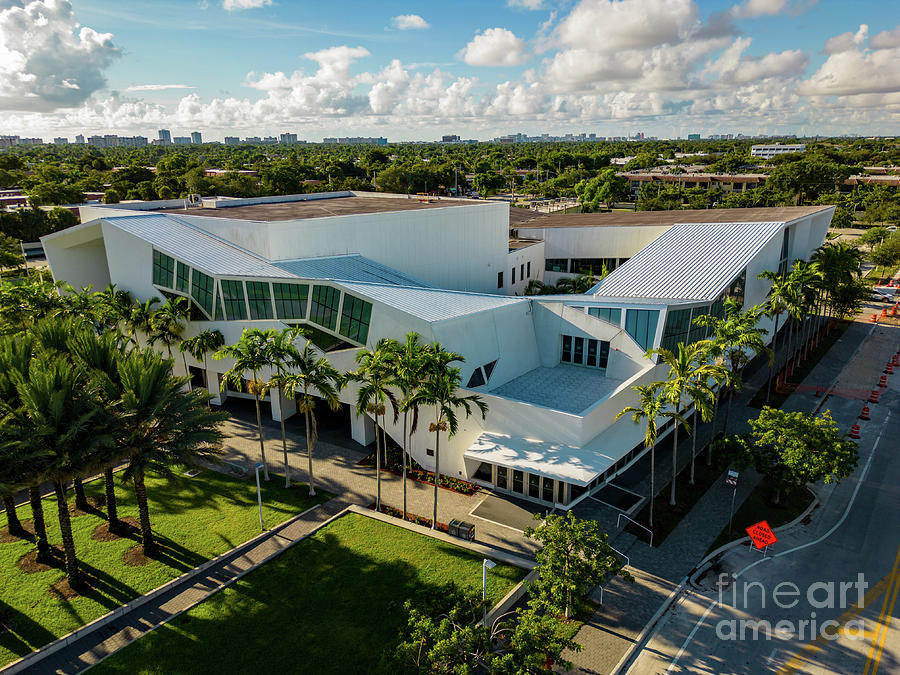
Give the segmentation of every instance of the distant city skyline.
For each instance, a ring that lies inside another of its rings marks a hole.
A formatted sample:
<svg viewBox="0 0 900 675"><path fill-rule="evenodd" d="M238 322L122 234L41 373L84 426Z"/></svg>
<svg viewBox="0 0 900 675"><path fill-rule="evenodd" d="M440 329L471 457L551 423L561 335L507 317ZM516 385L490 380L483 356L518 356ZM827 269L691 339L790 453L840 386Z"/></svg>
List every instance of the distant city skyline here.
<svg viewBox="0 0 900 675"><path fill-rule="evenodd" d="M4 55L0 73L0 134L49 139L100 134L156 137L157 129L172 129L174 139L198 130L206 140L288 133L313 143L327 137L386 137L395 142L438 139L446 134L483 141L513 133L560 135L585 132L604 137L716 135L897 135L900 126L900 8L887 2L824 0L511 0L489 3L461 0L451 5L338 2L311 5L265 0L130 0L126 4L97 0L7 0L0 10L0 44Z"/></svg>

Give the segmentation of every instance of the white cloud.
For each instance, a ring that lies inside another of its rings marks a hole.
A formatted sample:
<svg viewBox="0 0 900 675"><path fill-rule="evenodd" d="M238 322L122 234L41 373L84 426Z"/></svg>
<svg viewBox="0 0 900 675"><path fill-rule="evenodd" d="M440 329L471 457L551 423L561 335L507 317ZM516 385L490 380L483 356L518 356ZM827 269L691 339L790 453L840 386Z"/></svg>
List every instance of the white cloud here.
<svg viewBox="0 0 900 675"><path fill-rule="evenodd" d="M869 29L867 24L861 24L856 33L850 32L846 32L832 37L826 41L823 51L828 54L835 54L847 51L864 45L868 37L868 31Z"/></svg>
<svg viewBox="0 0 900 675"><path fill-rule="evenodd" d="M80 105L93 93L105 86L104 70L119 54L119 50L112 42L112 35L81 26L75 19L71 4L65 0L34 0L25 4L0 4L0 28L0 110L49 110Z"/></svg>
<svg viewBox="0 0 900 675"><path fill-rule="evenodd" d="M799 84L799 92L807 95L842 96L860 94L885 93L895 93L900 91L900 47L872 51L850 50L832 54L812 76Z"/></svg>
<svg viewBox="0 0 900 675"><path fill-rule="evenodd" d="M158 91L174 89L194 89L197 87L181 84L145 84L143 85L134 85L127 87L124 91L129 92L152 91Z"/></svg>
<svg viewBox="0 0 900 675"><path fill-rule="evenodd" d="M457 55L469 65L476 66L507 66L520 65L526 60L525 43L513 33L506 28L488 28L482 33L476 35Z"/></svg>
<svg viewBox="0 0 900 675"><path fill-rule="evenodd" d="M566 46L591 50L596 52L647 47L678 42L699 27L696 4L691 0L582 0L556 30L556 36L559 42Z"/></svg>
<svg viewBox="0 0 900 675"><path fill-rule="evenodd" d="M507 0L507 5L511 7L517 7L529 10L537 10L542 8L543 2L542 0Z"/></svg>
<svg viewBox="0 0 900 675"><path fill-rule="evenodd" d="M732 13L736 18L754 18L766 15L774 15L779 13L785 9L788 4L788 0L747 0L741 5L734 6Z"/></svg>
<svg viewBox="0 0 900 675"><path fill-rule="evenodd" d="M871 38L868 45L873 49L888 49L900 46L900 25L891 30L885 30L878 33Z"/></svg>
<svg viewBox="0 0 900 675"><path fill-rule="evenodd" d="M752 42L752 38L737 38L715 61L707 63L704 73L717 75L719 87L727 87L734 83L742 84L754 82L773 77L793 76L801 74L809 64L809 56L800 50L788 50L778 53L771 53L758 57L750 57L742 55Z"/></svg>
<svg viewBox="0 0 900 675"><path fill-rule="evenodd" d="M222 0L222 7L227 11L237 11L249 9L259 8L272 5L273 0Z"/></svg>
<svg viewBox="0 0 900 675"><path fill-rule="evenodd" d="M394 16L391 21L395 29L402 30L420 30L429 28L430 26L421 16L413 14Z"/></svg>

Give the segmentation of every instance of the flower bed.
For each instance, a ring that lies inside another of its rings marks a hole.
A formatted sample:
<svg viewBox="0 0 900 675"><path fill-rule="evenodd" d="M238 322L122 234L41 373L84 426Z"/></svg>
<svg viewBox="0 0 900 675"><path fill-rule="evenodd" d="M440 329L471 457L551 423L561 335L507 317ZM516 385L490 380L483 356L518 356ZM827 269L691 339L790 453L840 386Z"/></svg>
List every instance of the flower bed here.
<svg viewBox="0 0 900 675"><path fill-rule="evenodd" d="M475 494L478 490L478 486L474 484L451 476L441 475L439 487L468 496ZM410 462L407 467L407 478L425 484L434 485L434 473L424 469L410 458ZM382 464L382 470L398 476L402 476L402 456L399 448L388 448L388 460ZM375 467L374 452L359 461L359 465Z"/></svg>
<svg viewBox="0 0 900 675"><path fill-rule="evenodd" d="M430 528L432 523L432 519L417 515L407 511L406 520L410 522ZM383 504L382 503L380 512L390 516L403 519L402 510ZM449 525L438 521L436 529L445 532L449 532ZM375 504L371 503L368 508L375 511Z"/></svg>

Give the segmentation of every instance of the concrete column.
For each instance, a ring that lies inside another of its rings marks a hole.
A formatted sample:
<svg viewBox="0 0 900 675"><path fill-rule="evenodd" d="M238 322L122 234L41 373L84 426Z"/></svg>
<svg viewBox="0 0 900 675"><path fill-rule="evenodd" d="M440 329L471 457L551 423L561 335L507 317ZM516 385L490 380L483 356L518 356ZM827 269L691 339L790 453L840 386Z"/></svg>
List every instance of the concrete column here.
<svg viewBox="0 0 900 675"><path fill-rule="evenodd" d="M272 413L272 417L274 421L279 421L290 418L297 413L297 409L296 400L292 398L287 398L281 395L281 390L273 389L269 393L269 397L271 401Z"/></svg>
<svg viewBox="0 0 900 675"><path fill-rule="evenodd" d="M222 405L227 397L225 392L220 390L221 380L221 375L212 370L206 370L207 382L207 389L212 396L211 403L217 405Z"/></svg>
<svg viewBox="0 0 900 675"><path fill-rule="evenodd" d="M350 410L351 436L354 440L364 446L367 446L375 441L375 424L373 419L367 415L358 415L352 406Z"/></svg>

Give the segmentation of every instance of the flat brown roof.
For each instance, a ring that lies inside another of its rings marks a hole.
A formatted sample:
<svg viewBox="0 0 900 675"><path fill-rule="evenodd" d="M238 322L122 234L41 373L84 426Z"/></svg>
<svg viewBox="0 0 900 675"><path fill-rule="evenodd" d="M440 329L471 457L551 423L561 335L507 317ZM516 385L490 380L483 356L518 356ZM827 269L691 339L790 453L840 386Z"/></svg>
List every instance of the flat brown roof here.
<svg viewBox="0 0 900 675"><path fill-rule="evenodd" d="M267 222L372 213L403 211L477 204L477 201L441 198L389 197L361 196L357 195L271 203L228 206L227 202L220 202L217 208L163 209L158 210L163 213L262 221Z"/></svg>
<svg viewBox="0 0 900 675"><path fill-rule="evenodd" d="M511 218L510 225L511 229L536 228L626 226L670 225L680 223L774 222L786 222L834 207L828 206L812 206L808 207L773 207L689 210L648 211L575 214L535 214L531 220L520 219L514 225Z"/></svg>

